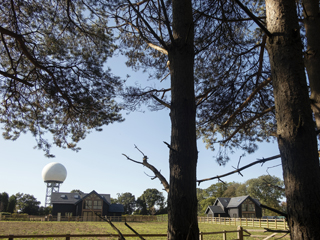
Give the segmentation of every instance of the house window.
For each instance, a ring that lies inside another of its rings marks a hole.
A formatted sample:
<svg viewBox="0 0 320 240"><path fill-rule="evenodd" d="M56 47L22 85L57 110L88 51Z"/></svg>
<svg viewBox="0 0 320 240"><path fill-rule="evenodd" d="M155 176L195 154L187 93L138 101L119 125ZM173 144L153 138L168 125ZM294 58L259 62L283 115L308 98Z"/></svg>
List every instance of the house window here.
<svg viewBox="0 0 320 240"><path fill-rule="evenodd" d="M92 200L86 200L85 202L84 209L92 209Z"/></svg>
<svg viewBox="0 0 320 240"><path fill-rule="evenodd" d="M242 212L255 212L255 206L253 202L248 199L246 200L242 203Z"/></svg>
<svg viewBox="0 0 320 240"><path fill-rule="evenodd" d="M93 209L102 209L102 201L100 200L97 200L93 201Z"/></svg>

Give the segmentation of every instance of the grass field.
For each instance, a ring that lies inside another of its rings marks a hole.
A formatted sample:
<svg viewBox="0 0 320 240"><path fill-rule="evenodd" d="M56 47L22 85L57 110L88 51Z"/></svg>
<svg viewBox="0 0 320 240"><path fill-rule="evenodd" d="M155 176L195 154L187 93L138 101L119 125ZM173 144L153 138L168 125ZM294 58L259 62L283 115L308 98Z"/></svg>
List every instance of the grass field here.
<svg viewBox="0 0 320 240"><path fill-rule="evenodd" d="M0 236L12 234L13 235L33 235L56 234L104 234L109 233L116 234L116 231L112 229L108 223L104 222L6 222L2 221L0 224ZM141 234L162 234L167 232L167 222L139 222L141 223L133 222L128 224ZM225 230L228 231L238 229L234 226L219 225L208 223L199 223L199 228L201 232L217 232ZM124 234L133 234L123 223L114 223L117 228ZM223 239L222 234L217 235L208 235L204 236L204 240ZM236 233L227 233L227 239L236 239ZM156 240L162 240L167 238L153 237L147 239ZM135 240L139 238L126 238L130 240ZM258 238L246 237L249 240ZM251 233L257 235L257 234L261 235L264 233ZM74 239L86 239L84 238L71 238ZM276 237L278 238L282 235L278 235ZM115 239L117 238L107 238L109 239ZM269 238L273 240L277 238ZM97 238L89 238L92 239L99 239ZM266 236L271 234L269 232ZM108 239L106 238L100 238L103 239Z"/></svg>

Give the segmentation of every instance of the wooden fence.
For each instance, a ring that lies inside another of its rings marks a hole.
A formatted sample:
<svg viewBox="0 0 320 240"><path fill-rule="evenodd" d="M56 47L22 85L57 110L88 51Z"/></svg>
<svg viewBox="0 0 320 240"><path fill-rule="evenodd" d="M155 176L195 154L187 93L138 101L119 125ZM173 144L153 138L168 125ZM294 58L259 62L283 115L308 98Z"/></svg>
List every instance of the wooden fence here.
<svg viewBox="0 0 320 240"><path fill-rule="evenodd" d="M67 240L69 240L72 238L89 238L93 237L98 238L104 237L111 238L119 238L119 235L115 234L50 234L46 235L0 235L0 239L6 239L11 240L21 238L63 238ZM237 238L233 240L244 240L244 237L249 236L251 235L244 235L244 233L249 233L241 227L239 226L237 230L232 231L212 232L200 232L199 234L199 238L200 240L204 240L206 235L213 235L222 234L224 240L228 239L227 238L227 234L230 233L237 233ZM151 238L154 237L160 237L167 238L167 234L139 234L143 237ZM124 237L127 238L137 237L137 235L133 234L123 234Z"/></svg>
<svg viewBox="0 0 320 240"><path fill-rule="evenodd" d="M20 218L19 215L12 216L8 215L4 215L0 220L9 221L70 221L77 221L81 222L92 221L102 221L104 220L97 216L85 216L87 217L79 216L71 216L67 217L63 216L59 217L55 216L42 216L22 215ZM141 216L133 215L131 216L107 216L108 220L110 220L113 222L125 222L123 221L132 222L142 222L159 221L157 217L158 216Z"/></svg>
<svg viewBox="0 0 320 240"><path fill-rule="evenodd" d="M270 228L277 229L281 229L285 230L288 229L287 223L285 219L270 219L250 218L236 218L216 217L198 217L198 222L204 222L217 224L226 225L242 226L251 227Z"/></svg>

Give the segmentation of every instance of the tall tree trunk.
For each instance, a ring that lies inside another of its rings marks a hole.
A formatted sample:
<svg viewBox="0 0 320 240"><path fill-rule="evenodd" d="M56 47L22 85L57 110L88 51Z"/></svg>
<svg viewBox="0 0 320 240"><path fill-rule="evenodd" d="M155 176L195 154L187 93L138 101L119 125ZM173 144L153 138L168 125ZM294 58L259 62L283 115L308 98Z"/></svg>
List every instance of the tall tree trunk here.
<svg viewBox="0 0 320 240"><path fill-rule="evenodd" d="M196 178L197 153L195 119L195 100L193 70L194 62L194 53L193 46L194 36L191 0L172 0L173 12L173 42L168 52L169 56L171 76L171 123L172 127L171 134L170 167L170 189L168 199L168 239L173 240L199 239L199 232L197 218Z"/></svg>
<svg viewBox="0 0 320 240"><path fill-rule="evenodd" d="M311 106L315 117L317 129L320 130L320 43L320 25L319 4L319 0L303 0L304 14L304 25L306 30L307 44L307 50L305 56L305 64L307 71L310 84L311 96Z"/></svg>
<svg viewBox="0 0 320 240"><path fill-rule="evenodd" d="M291 239L304 240L319 239L320 233L320 211L319 207L320 201L320 184L319 163L314 125L310 106L307 88L302 55L302 48L296 11L295 0L266 0L267 23L268 29L273 35L267 42L272 74L275 101L277 125L278 143L282 161L286 197L287 197L288 222L291 233Z"/></svg>

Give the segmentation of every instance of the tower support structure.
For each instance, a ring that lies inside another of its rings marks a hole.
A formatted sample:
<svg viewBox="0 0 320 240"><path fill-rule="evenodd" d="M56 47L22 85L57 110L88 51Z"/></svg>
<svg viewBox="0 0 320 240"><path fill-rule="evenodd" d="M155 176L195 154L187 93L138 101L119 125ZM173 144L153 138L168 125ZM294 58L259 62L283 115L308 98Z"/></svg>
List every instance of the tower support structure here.
<svg viewBox="0 0 320 240"><path fill-rule="evenodd" d="M53 192L59 192L61 182L53 181L49 181L51 182L46 182L47 186L46 192L45 203L45 207L53 206L52 205L51 200L51 196Z"/></svg>

